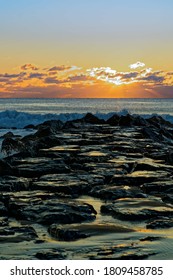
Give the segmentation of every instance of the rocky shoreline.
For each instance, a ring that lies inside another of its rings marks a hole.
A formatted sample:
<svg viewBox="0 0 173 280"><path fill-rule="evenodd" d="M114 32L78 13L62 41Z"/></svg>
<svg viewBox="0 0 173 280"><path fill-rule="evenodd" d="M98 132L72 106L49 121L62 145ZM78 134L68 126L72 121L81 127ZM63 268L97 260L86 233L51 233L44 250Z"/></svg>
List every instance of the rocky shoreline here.
<svg viewBox="0 0 173 280"><path fill-rule="evenodd" d="M31 129L32 133L24 137L16 136L9 132L3 136L2 150L6 155L0 162L0 237L1 259L136 259L159 258L159 242L163 239L168 239L167 233L173 226L173 125L158 116L145 119L139 116L121 116L115 115L106 121L102 120L91 114L87 115L81 119L64 123L54 120L45 122L37 126L29 126L24 129ZM15 251L14 244L20 244ZM96 240L103 240L99 244ZM4 247L9 249L6 253Z"/></svg>

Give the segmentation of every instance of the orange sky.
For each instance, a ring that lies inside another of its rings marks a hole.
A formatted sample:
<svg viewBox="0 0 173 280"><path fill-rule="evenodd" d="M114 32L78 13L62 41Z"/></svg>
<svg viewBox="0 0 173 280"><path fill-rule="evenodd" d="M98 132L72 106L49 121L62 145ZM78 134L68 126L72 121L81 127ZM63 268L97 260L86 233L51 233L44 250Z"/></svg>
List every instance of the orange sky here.
<svg viewBox="0 0 173 280"><path fill-rule="evenodd" d="M66 0L60 1L34 0L0 1L1 6L0 13L1 38L0 51L0 98L29 97L86 98L173 98L173 62L172 58L173 42L172 32L173 28L173 19L172 15L173 5L173 0L143 0L139 1L135 0L95 0L91 1L85 0Z"/></svg>

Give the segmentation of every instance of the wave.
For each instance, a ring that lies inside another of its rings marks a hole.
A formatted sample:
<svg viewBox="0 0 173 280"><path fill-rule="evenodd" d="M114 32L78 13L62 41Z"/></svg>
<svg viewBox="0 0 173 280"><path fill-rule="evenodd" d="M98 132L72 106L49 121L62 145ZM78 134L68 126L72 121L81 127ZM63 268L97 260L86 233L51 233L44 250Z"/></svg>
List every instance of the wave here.
<svg viewBox="0 0 173 280"><path fill-rule="evenodd" d="M44 121L53 120L60 120L64 122L81 118L85 116L87 112L85 113L74 113L48 114L33 114L25 112L21 112L14 110L8 110L0 112L0 128L19 128L19 129L23 128L28 125L37 125L44 122ZM109 118L116 113L116 114L121 115L126 115L130 112L124 108L122 111L116 112L103 113L99 112L95 113L94 115L101 119L107 120ZM161 116L166 120L172 123L173 123L173 116L168 114L162 114ZM146 115L141 115L142 117L147 118L158 114L144 114ZM135 115L137 114L132 114Z"/></svg>

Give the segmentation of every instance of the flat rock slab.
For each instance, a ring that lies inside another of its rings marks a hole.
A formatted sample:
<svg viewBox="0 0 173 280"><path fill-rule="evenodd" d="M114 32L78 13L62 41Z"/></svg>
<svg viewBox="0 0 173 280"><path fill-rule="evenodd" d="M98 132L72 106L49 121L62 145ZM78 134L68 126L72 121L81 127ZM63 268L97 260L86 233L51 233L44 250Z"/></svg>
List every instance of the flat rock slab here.
<svg viewBox="0 0 173 280"><path fill-rule="evenodd" d="M4 176L0 177L0 192L9 192L24 191L29 189L30 184L30 180L26 178L11 176Z"/></svg>
<svg viewBox="0 0 173 280"><path fill-rule="evenodd" d="M33 227L29 226L17 227L11 226L13 227L5 227L1 228L0 226L0 242L15 243L26 241L32 241L38 237L36 232Z"/></svg>
<svg viewBox="0 0 173 280"><path fill-rule="evenodd" d="M118 224L109 224L111 223L103 224L99 224L91 223L93 224L86 223L88 224L84 223L82 224L76 225L78 224L70 225L66 226L66 225L60 227L59 225L53 224L48 228L48 231L51 236L60 241L72 241L93 236L97 236L105 234L119 233L123 233L134 232L134 230L128 227L122 226Z"/></svg>
<svg viewBox="0 0 173 280"><path fill-rule="evenodd" d="M58 193L62 193L72 195L78 196L82 194L87 194L90 189L90 187L87 182L77 177L77 175L73 174L53 174L51 175L47 175L43 176L37 181L33 182L31 186L31 190L36 190L49 191Z"/></svg>
<svg viewBox="0 0 173 280"><path fill-rule="evenodd" d="M113 203L101 206L101 210L102 214L109 214L116 218L129 221L138 221L136 222L148 220L153 218L164 217L168 217L173 218L173 207L167 205L160 200L158 199L139 198L137 199L133 198L135 199L121 199L117 200Z"/></svg>
<svg viewBox="0 0 173 280"><path fill-rule="evenodd" d="M111 181L111 183L119 184L123 185L130 185L139 186L144 184L145 183L149 183L154 181L163 180L163 178L166 178L171 175L168 172L164 171L147 171L143 170L145 171L135 171L129 174L121 176L119 175L114 175Z"/></svg>
<svg viewBox="0 0 173 280"><path fill-rule="evenodd" d="M105 200L116 200L122 198L141 198L146 197L146 194L142 192L139 188L135 187L125 186L105 185L101 186L97 186L91 189L91 190L89 193L89 195Z"/></svg>
<svg viewBox="0 0 173 280"><path fill-rule="evenodd" d="M40 159L33 158L29 158L24 160L18 161L18 165L14 166L18 169L18 172L19 176L24 177L30 178L39 177L46 174L53 174L55 173L59 174L64 173L69 173L70 171L69 167L60 159L54 158L56 159L44 158L38 158Z"/></svg>
<svg viewBox="0 0 173 280"><path fill-rule="evenodd" d="M155 194L161 195L161 192L163 196L163 194L172 193L173 195L173 181L166 178L165 179L164 181L163 179L155 182L148 183L142 184L144 185L140 188L148 194L153 194L157 195Z"/></svg>
<svg viewBox="0 0 173 280"><path fill-rule="evenodd" d="M96 217L96 212L94 208L90 205L86 203L81 203L73 201L68 201L70 200L65 201L58 199L44 200L40 199L36 199L35 202L31 200L33 199L20 201L20 197L14 197L9 200L7 208L11 216L16 218L17 220L21 220L48 225L55 223L65 224L78 223L86 221L93 221Z"/></svg>

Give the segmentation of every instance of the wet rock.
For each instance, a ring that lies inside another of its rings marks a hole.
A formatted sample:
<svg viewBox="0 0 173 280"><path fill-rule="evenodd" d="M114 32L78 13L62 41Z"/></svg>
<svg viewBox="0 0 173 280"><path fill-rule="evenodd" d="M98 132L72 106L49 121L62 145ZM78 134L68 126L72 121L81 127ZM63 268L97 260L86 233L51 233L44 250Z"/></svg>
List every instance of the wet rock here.
<svg viewBox="0 0 173 280"><path fill-rule="evenodd" d="M48 136L51 134L53 134L57 133L62 129L63 125L64 125L62 121L58 120L52 120L50 121L46 121L43 123L39 125L37 125L38 130L35 134L35 136L39 137L43 137Z"/></svg>
<svg viewBox="0 0 173 280"><path fill-rule="evenodd" d="M162 229L162 228L164 229L173 227L173 219L169 219L165 218L163 219L158 219L148 223L146 226L147 229Z"/></svg>
<svg viewBox="0 0 173 280"><path fill-rule="evenodd" d="M163 180L163 178L167 178L169 175L170 174L165 171L135 171L131 173L126 175L120 176L122 175L114 175L112 178L111 182L112 184L129 185L139 186L144 184L145 183L149 183L154 181Z"/></svg>
<svg viewBox="0 0 173 280"><path fill-rule="evenodd" d="M49 250L40 251L42 252L37 252L35 255L36 258L40 260L61 260L66 259L66 252L65 254L64 250L60 249L58 249L58 251L54 249L47 249Z"/></svg>
<svg viewBox="0 0 173 280"><path fill-rule="evenodd" d="M0 176L8 175L12 175L12 176L16 174L18 174L18 172L16 168L11 166L11 165L4 160L0 160Z"/></svg>
<svg viewBox="0 0 173 280"><path fill-rule="evenodd" d="M96 217L96 212L92 206L86 203L72 202L68 201L66 203L57 199L47 200L43 201L39 199L35 201L27 201L19 200L17 197L9 200L8 209L11 215L18 220L22 220L39 223L41 224L48 225L55 223L65 224L78 223L86 221L93 221Z"/></svg>
<svg viewBox="0 0 173 280"><path fill-rule="evenodd" d="M141 186L142 190L144 191L148 194L158 194L160 195L162 193L166 193L173 192L173 184L172 180L167 180L167 178L166 176L164 182L163 179L155 182L147 183L143 184L143 186Z"/></svg>
<svg viewBox="0 0 173 280"><path fill-rule="evenodd" d="M0 216L4 216L8 215L8 211L3 202L0 202Z"/></svg>
<svg viewBox="0 0 173 280"><path fill-rule="evenodd" d="M103 246L105 247L95 249L95 250L91 255L90 253L89 259L106 260L111 260L109 259L116 260L135 260L146 259L151 256L156 254L151 250L147 252L143 252L139 246L135 246L128 244L120 244L122 245L109 247L110 246Z"/></svg>
<svg viewBox="0 0 173 280"><path fill-rule="evenodd" d="M92 189L89 194L92 196L97 197L101 199L108 200L114 200L122 198L139 198L146 197L146 195L140 191L141 190L135 187L123 186L113 186L109 185L107 186L103 185L105 186L97 186L93 188Z"/></svg>
<svg viewBox="0 0 173 280"><path fill-rule="evenodd" d="M117 114L115 114L107 120L106 123L112 126L118 126L119 124L120 116Z"/></svg>
<svg viewBox="0 0 173 280"><path fill-rule="evenodd" d="M32 124L28 124L30 125L27 125L23 128L26 129L36 129L36 126Z"/></svg>
<svg viewBox="0 0 173 280"><path fill-rule="evenodd" d="M162 239L162 237L156 236L148 236L140 239L141 242L150 241L150 242L155 241Z"/></svg>
<svg viewBox="0 0 173 280"><path fill-rule="evenodd" d="M6 133L1 137L0 138L11 138L16 136L11 132L8 132Z"/></svg>
<svg viewBox="0 0 173 280"><path fill-rule="evenodd" d="M16 227L12 226L14 227L6 227L0 230L0 240L1 242L16 243L26 241L31 241L38 237L36 232L35 231L33 227L29 226L20 227Z"/></svg>
<svg viewBox="0 0 173 280"><path fill-rule="evenodd" d="M45 158L27 158L25 159L20 161L19 159L18 164L14 167L16 167L18 171L18 174L22 177L32 178L33 177L39 177L46 174L53 174L58 173L56 174L68 173L71 171L70 170L61 159L56 159L58 158L53 159Z"/></svg>
<svg viewBox="0 0 173 280"><path fill-rule="evenodd" d="M141 198L137 198L139 199L121 199L117 200L113 203L104 205L101 206L101 213L109 215L111 215L115 218L122 219L120 220L135 221L143 221L148 220L153 218L164 217L168 217L172 218L173 216L173 208L163 203L161 200L157 199Z"/></svg>
<svg viewBox="0 0 173 280"><path fill-rule="evenodd" d="M0 227L3 227L8 226L8 218L6 217L0 217Z"/></svg>
<svg viewBox="0 0 173 280"><path fill-rule="evenodd" d="M82 224L64 225L63 228L58 225L54 224L50 225L48 229L49 234L55 238L56 238L61 241L73 241L82 238L86 238L92 236L98 236L106 234L117 233L122 233L135 232L132 228L121 225L114 223L115 224L109 223L104 224L100 223L90 223L92 224L86 223L80 223Z"/></svg>
<svg viewBox="0 0 173 280"><path fill-rule="evenodd" d="M86 122L86 123L95 124L103 124L106 122L102 119L100 119L93 115L94 114L88 113L80 120Z"/></svg>
<svg viewBox="0 0 173 280"><path fill-rule="evenodd" d="M35 190L52 191L58 193L66 194L70 195L74 195L75 197L86 194L89 192L90 188L89 184L85 181L81 179L76 175L66 174L53 174L49 175L45 175L41 177L40 177L39 181L37 181L33 182L31 186L31 190Z"/></svg>
<svg viewBox="0 0 173 280"><path fill-rule="evenodd" d="M86 238L90 236L86 234L74 229L67 229L59 228L55 225L51 225L53 226L49 227L48 231L51 235L52 236L60 241L74 241L80 239Z"/></svg>
<svg viewBox="0 0 173 280"><path fill-rule="evenodd" d="M11 176L2 176L0 179L0 191L3 192L10 192L23 191L28 190L30 185L30 181L26 178Z"/></svg>

